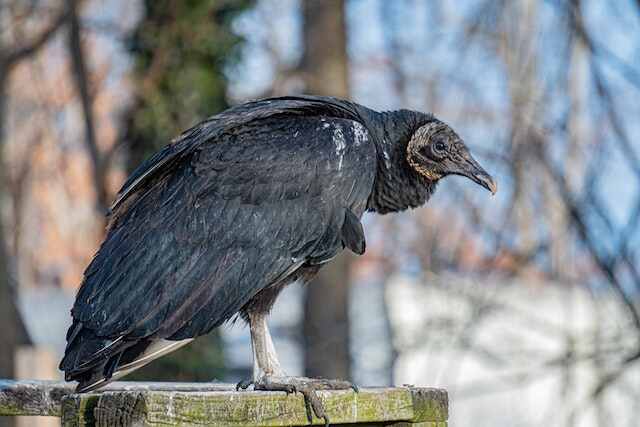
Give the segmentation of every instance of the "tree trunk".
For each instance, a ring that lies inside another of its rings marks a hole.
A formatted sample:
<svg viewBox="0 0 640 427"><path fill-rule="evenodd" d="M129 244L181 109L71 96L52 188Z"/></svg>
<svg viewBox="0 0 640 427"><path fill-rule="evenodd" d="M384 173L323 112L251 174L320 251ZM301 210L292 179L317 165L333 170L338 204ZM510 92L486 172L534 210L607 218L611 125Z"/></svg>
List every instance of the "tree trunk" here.
<svg viewBox="0 0 640 427"><path fill-rule="evenodd" d="M317 278L306 288L304 324L303 329L305 349L305 374L314 377L339 378L350 379L349 322L349 292L350 254L344 253L322 268ZM304 46L305 52L301 67L305 80L307 92L320 95L328 95L346 98L349 91L344 0L306 0L303 4L304 34Z"/></svg>
<svg viewBox="0 0 640 427"><path fill-rule="evenodd" d="M103 161L101 153L98 147L93 109L93 101L90 88L89 75L86 64L85 55L81 41L81 24L79 14L79 0L67 0L66 4L69 11L68 37L67 39L69 56L71 61L71 69L74 81L82 107L85 136L85 145L91 161L92 176L94 188L96 193L95 208L98 215L106 226L106 215L109 205L109 198L105 176L106 166Z"/></svg>
<svg viewBox="0 0 640 427"><path fill-rule="evenodd" d="M16 346L15 339L11 325L12 318L11 313L11 305L12 303L8 273L8 261L6 256L3 225L0 217L0 326L0 333L3 337L3 344L0 348L0 378L12 378L14 375L14 358ZM3 143L3 131L5 115L6 101L6 71L0 61L0 166L2 163ZM3 193L3 171L0 175L0 207L2 204L1 200ZM14 424L9 421L0 419L0 427L9 427Z"/></svg>
<svg viewBox="0 0 640 427"><path fill-rule="evenodd" d="M349 81L345 14L344 10L345 6L344 0L304 0L303 5L304 35L304 54L302 66L307 92L319 95L326 95L346 98L349 94Z"/></svg>
<svg viewBox="0 0 640 427"><path fill-rule="evenodd" d="M15 357L18 346L31 344L30 340L16 303L16 290L12 287L9 274L10 264L4 222L0 211L0 352L0 378L14 378L16 373ZM17 46L7 46L0 37L0 208L2 207L5 197L7 168L4 164L4 136L10 72L20 61L31 56L49 40L66 19L66 15L63 11L47 28L30 41ZM0 427L10 427L16 425L15 417L0 417ZM5 11L0 7L0 14ZM1 21L4 16L0 16Z"/></svg>
<svg viewBox="0 0 640 427"><path fill-rule="evenodd" d="M1 339L0 352L0 378L15 378L15 356L18 346L27 344L29 340L23 323L16 305L15 293L11 286L9 275L9 261L5 238L3 218L0 216L0 335ZM3 142L7 94L7 88L8 84L6 68L2 66L2 62L0 57L0 205L1 207L5 186L5 174L6 168L3 167ZM0 427L9 427L14 425L14 419L9 417L0 417Z"/></svg>

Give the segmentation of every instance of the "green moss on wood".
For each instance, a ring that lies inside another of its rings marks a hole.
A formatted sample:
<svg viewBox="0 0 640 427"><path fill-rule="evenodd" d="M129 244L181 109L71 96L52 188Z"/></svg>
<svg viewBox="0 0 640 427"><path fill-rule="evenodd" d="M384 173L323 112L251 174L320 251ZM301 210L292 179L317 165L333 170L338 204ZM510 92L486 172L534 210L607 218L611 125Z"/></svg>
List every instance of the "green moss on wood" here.
<svg viewBox="0 0 640 427"><path fill-rule="evenodd" d="M388 424L384 427L446 427L448 426L447 422L442 421L444 422L420 422L416 423L406 422L401 422L390 424Z"/></svg>
<svg viewBox="0 0 640 427"><path fill-rule="evenodd" d="M98 403L99 395L72 395L63 398L61 406L62 406L62 416L61 425L70 427L90 426L95 424L94 410Z"/></svg>
<svg viewBox="0 0 640 427"><path fill-rule="evenodd" d="M196 424L205 424L210 420L215 420L218 426L274 426L303 425L307 424L306 409L302 395L287 395L282 393L250 392L237 394L219 393L205 393L196 395L180 393L152 393L145 396L147 423L152 424L170 423L186 419ZM325 392L319 393L331 421L338 423L369 422L391 421L401 419L410 419L413 415L411 396L403 389L389 389L383 393L364 391L358 394L351 392ZM316 419L314 424L323 424L322 420Z"/></svg>
<svg viewBox="0 0 640 427"><path fill-rule="evenodd" d="M448 396L446 390L427 388L419 388L413 387L410 388L412 399L412 403L414 415L411 421L415 423L420 422L446 421L448 418Z"/></svg>
<svg viewBox="0 0 640 427"><path fill-rule="evenodd" d="M60 402L63 396L72 391L71 386L59 382L26 380L22 381L8 380L0 380L0 416L37 415L60 416Z"/></svg>
<svg viewBox="0 0 640 427"><path fill-rule="evenodd" d="M251 426L291 426L308 425L303 396L274 392L238 392L226 391L204 392L164 391L114 391L91 394L71 396L65 400L63 425L77 427L88 425L143 425L147 426L168 425L180 426L184 425ZM351 391L327 391L318 393L333 424L353 423L375 425L392 425L396 422L419 423L410 425L425 427L441 427L445 425L448 415L446 392L440 390L412 388L363 389L359 394ZM323 425L323 420L314 418L314 425Z"/></svg>

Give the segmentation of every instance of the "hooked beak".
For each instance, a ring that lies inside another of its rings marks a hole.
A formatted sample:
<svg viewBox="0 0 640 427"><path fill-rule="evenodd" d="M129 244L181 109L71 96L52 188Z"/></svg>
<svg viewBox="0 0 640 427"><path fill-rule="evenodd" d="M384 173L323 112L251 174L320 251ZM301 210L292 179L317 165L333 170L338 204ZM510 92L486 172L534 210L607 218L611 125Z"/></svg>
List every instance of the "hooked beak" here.
<svg viewBox="0 0 640 427"><path fill-rule="evenodd" d="M471 155L465 156L465 162L459 174L465 176L488 190L494 195L497 191L497 184L493 178L485 171Z"/></svg>

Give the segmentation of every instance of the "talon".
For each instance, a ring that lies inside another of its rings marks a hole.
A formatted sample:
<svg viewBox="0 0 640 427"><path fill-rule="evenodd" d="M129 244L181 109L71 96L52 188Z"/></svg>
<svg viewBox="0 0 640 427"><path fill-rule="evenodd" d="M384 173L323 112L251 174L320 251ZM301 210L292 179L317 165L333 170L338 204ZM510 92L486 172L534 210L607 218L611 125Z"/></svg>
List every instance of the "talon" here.
<svg viewBox="0 0 640 427"><path fill-rule="evenodd" d="M325 425L328 425L328 417L325 412L323 405L317 394L312 388L311 390L308 390L305 396L309 400L314 413L317 418L321 418L325 420Z"/></svg>
<svg viewBox="0 0 640 427"><path fill-rule="evenodd" d="M314 424L313 423L313 414L311 404L306 394L302 392L305 406L306 416L307 414L307 419L310 425Z"/></svg>
<svg viewBox="0 0 640 427"><path fill-rule="evenodd" d="M254 390L283 391L288 394L299 393L303 395L308 424L313 424L315 418L323 420L325 426L330 426L330 420L325 411L324 405L317 392L320 390L346 390L353 389L355 393L359 392L359 388L355 385L349 382L340 380L317 379L304 377L273 377L265 376L254 383Z"/></svg>
<svg viewBox="0 0 640 427"><path fill-rule="evenodd" d="M254 383L254 381L244 379L246 380L242 380L236 384L236 391L239 391L240 389L245 390Z"/></svg>

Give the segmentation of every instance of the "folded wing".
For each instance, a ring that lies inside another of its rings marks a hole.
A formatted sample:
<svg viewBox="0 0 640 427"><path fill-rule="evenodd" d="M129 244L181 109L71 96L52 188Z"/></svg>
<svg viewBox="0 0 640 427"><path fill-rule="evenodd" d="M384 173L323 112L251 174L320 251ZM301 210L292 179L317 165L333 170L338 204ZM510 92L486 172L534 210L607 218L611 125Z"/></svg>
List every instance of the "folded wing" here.
<svg viewBox="0 0 640 427"><path fill-rule="evenodd" d="M307 262L320 262L329 259L346 246L359 253L365 249L359 221L372 188L375 171L375 149L358 118L333 117L331 111L309 109L296 115L283 108L272 114L250 112L244 119L226 117L222 129L192 130L133 175L126 184L114 208L107 237L87 270L72 311L74 322L68 333L67 351L61 365L69 379L95 378L96 374L108 377L123 360L132 361L143 348L154 340L181 340L203 334L233 317L255 294Z"/></svg>

